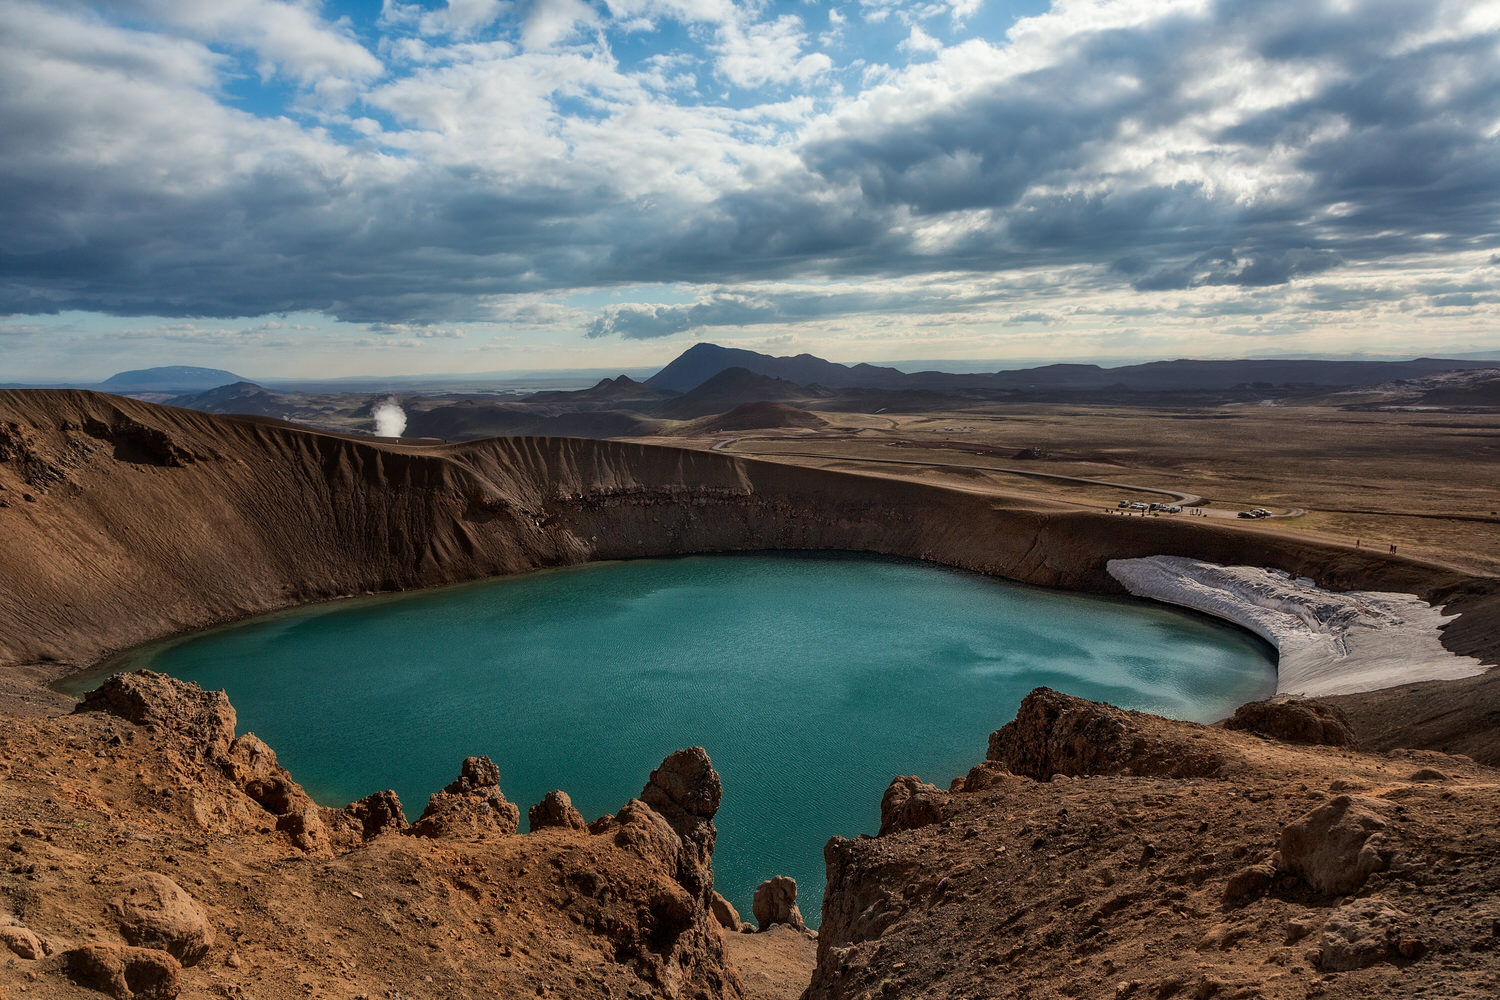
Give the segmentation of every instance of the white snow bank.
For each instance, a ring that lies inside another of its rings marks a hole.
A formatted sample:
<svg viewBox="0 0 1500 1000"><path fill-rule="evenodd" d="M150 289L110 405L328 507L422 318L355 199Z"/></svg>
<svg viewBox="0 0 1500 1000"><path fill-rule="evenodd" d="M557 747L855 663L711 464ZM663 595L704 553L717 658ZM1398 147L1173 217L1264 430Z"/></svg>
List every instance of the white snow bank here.
<svg viewBox="0 0 1500 1000"><path fill-rule="evenodd" d="M1312 581L1275 570L1241 566L1227 567L1182 557L1158 556L1109 561L1107 571L1134 595L1183 606L1233 622L1262 636L1279 650L1277 694L1326 695L1368 691L1416 681L1458 678L1482 673L1487 669L1479 660L1447 651L1439 641L1439 627L1450 618L1413 594L1377 592L1331 592L1317 587Z"/></svg>

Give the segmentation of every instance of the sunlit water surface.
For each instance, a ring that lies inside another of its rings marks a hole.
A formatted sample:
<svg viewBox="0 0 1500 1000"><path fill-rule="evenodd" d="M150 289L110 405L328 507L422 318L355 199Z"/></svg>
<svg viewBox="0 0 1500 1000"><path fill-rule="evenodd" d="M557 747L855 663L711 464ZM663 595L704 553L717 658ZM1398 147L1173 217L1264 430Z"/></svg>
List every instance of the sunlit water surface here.
<svg viewBox="0 0 1500 1000"><path fill-rule="evenodd" d="M825 880L821 849L829 836L876 832L881 794L893 775L916 774L943 787L985 756L987 734L1009 720L1025 694L1038 685L1173 717L1209 721L1275 689L1274 653L1249 634L1155 604L1047 591L915 562L823 553L692 557L594 565L430 591L329 604L262 618L135 652L129 661L228 692L244 730L258 733L320 803L334 806L392 786L414 820L431 792L453 779L464 756L487 753L500 765L504 794L524 809L553 788L564 789L588 819L613 811L640 792L650 770L675 748L706 746L725 784L714 864L717 886L748 919L754 886L776 873L796 878L805 915L815 924Z"/></svg>

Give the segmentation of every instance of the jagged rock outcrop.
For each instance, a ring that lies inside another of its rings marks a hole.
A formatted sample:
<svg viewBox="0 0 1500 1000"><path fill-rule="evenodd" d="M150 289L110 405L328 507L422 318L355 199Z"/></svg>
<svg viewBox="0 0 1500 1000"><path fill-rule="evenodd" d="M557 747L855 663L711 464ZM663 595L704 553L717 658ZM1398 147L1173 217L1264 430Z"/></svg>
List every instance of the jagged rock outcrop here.
<svg viewBox="0 0 1500 1000"><path fill-rule="evenodd" d="M198 461L198 456L182 446L161 428L146 425L122 415L112 424L91 418L84 421L83 430L91 436L115 445L117 458L123 461L177 468L181 468Z"/></svg>
<svg viewBox="0 0 1500 1000"><path fill-rule="evenodd" d="M881 822L877 836L883 836L904 830L913 830L944 820L950 812L950 794L913 776L898 776L890 784L881 799Z"/></svg>
<svg viewBox="0 0 1500 1000"><path fill-rule="evenodd" d="M203 691L198 685L147 670L114 675L82 698L75 712L102 711L142 726L158 727L174 737L181 747L207 760L218 761L226 757L235 736L236 714L223 691Z"/></svg>
<svg viewBox="0 0 1500 1000"><path fill-rule="evenodd" d="M330 854L333 844L322 817L323 811L279 763L273 750L252 734L235 737L236 714L223 691L205 691L197 685L147 670L112 676L82 698L74 713L103 712L122 718L159 736L163 753L175 765L198 823L205 829L224 830L268 825L286 834L295 847L310 853ZM206 772L214 772L229 785L207 779Z"/></svg>
<svg viewBox="0 0 1500 1000"><path fill-rule="evenodd" d="M987 759L972 767L965 777L954 782L954 786L951 790L956 792L973 793L980 792L1000 785L1007 781L1020 780L1001 762Z"/></svg>
<svg viewBox="0 0 1500 1000"><path fill-rule="evenodd" d="M1358 890L1370 875L1389 868L1393 849L1386 835L1391 803L1363 796L1340 795L1294 822L1283 831L1280 842L1282 867L1300 877L1317 892L1333 895L1347 894Z"/></svg>
<svg viewBox="0 0 1500 1000"><path fill-rule="evenodd" d="M393 789L374 793L346 806L342 811L358 823L362 839L368 840L385 833L405 831L409 825L399 798Z"/></svg>
<svg viewBox="0 0 1500 1000"><path fill-rule="evenodd" d="M181 966L176 958L162 950L106 944L92 944L69 951L64 957L67 967L82 982L119 1000L175 1000L181 989Z"/></svg>
<svg viewBox="0 0 1500 1000"><path fill-rule="evenodd" d="M1072 776L1103 775L1134 775L1162 777L1202 777L1217 774L1224 763L1222 757L1198 745L1194 739L1177 739L1173 733L1150 730L1137 721L1138 714L1040 687L1030 692L1019 707L1016 718L991 735L987 759L1001 762L1014 773L1045 781L1057 774Z"/></svg>
<svg viewBox="0 0 1500 1000"><path fill-rule="evenodd" d="M733 971L720 971L725 957L719 927L725 924L715 911L711 858L716 832L713 822L722 794L722 782L701 746L671 753L651 775L639 799L630 799L616 814L598 819L586 827L590 835L611 837L615 845L629 850L668 876L652 894L637 923L627 927L613 922L608 928L617 941L618 953L645 961L673 996L679 983L711 981L716 985L705 996L732 1000L742 995L743 985Z"/></svg>
<svg viewBox="0 0 1500 1000"><path fill-rule="evenodd" d="M530 830L534 831L546 828L560 828L574 830L585 830L587 825L582 815L573 805L567 793L560 790L554 790L546 794L542 801L535 804L528 809L528 821Z"/></svg>
<svg viewBox="0 0 1500 1000"><path fill-rule="evenodd" d="M1287 743L1357 748L1358 742L1347 717L1340 709L1325 703L1308 699L1270 699L1242 704L1224 724L1227 729L1248 731Z"/></svg>
<svg viewBox="0 0 1500 1000"><path fill-rule="evenodd" d="M142 872L120 885L121 894L111 905L122 936L130 945L169 952L185 967L191 967L203 959L214 944L215 932L206 914L193 897L167 876L154 872Z"/></svg>
<svg viewBox="0 0 1500 1000"><path fill-rule="evenodd" d="M707 906L713 888L711 860L717 833L713 820L722 799L722 783L703 747L692 747L672 753L650 775L640 800L661 815L681 839L683 847L680 881Z"/></svg>
<svg viewBox="0 0 1500 1000"><path fill-rule="evenodd" d="M221 765L225 775L250 798L275 817L275 828L287 833L295 845L306 851L320 853L331 850L330 839L322 819L322 810L279 763L273 750L253 734L244 734L233 741Z"/></svg>
<svg viewBox="0 0 1500 1000"><path fill-rule="evenodd" d="M460 776L442 790L431 795L427 806L409 831L413 835L427 837L504 835L515 834L519 828L520 807L506 800L499 786L500 773L497 765L487 756L467 757L462 764Z"/></svg>
<svg viewBox="0 0 1500 1000"><path fill-rule="evenodd" d="M797 885L794 879L786 876L776 876L763 882L756 888L753 898L753 912L760 931L764 931L773 925L786 925L800 931L807 929L797 903Z"/></svg>
<svg viewBox="0 0 1500 1000"><path fill-rule="evenodd" d="M674 873L674 879L682 867L683 845L680 837L663 816L639 799L631 799L612 817L608 827L590 827L590 833L612 832L616 845L634 850L643 857L661 860Z"/></svg>

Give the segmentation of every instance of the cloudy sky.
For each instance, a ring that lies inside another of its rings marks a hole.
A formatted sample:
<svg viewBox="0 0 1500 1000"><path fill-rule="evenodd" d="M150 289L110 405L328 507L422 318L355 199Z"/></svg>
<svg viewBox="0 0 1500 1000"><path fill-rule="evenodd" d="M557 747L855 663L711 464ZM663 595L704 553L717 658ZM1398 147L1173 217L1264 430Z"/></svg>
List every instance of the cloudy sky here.
<svg viewBox="0 0 1500 1000"><path fill-rule="evenodd" d="M259 376L630 366L662 363L698 340L844 360L1500 353L1500 0L598 0L0 0L0 377L92 376L157 363L207 364Z"/></svg>

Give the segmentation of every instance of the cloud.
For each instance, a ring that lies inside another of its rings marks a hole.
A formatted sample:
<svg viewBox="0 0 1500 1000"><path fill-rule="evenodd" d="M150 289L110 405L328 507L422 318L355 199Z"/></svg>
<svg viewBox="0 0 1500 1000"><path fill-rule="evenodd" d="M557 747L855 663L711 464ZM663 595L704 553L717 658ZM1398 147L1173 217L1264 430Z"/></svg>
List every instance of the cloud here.
<svg viewBox="0 0 1500 1000"><path fill-rule="evenodd" d="M525 47L529 49L546 48L568 39L580 29L597 24L599 20L593 9L581 0L533 0L522 26L522 36Z"/></svg>
<svg viewBox="0 0 1500 1000"><path fill-rule="evenodd" d="M911 54L932 53L940 52L943 47L940 41L927 33L918 25L913 25L907 38L900 43L898 48Z"/></svg>
<svg viewBox="0 0 1500 1000"><path fill-rule="evenodd" d="M521 316L526 323L640 340L704 329L875 315L954 315L993 301L980 278L1052 274L1056 287L1026 285L1035 302L1005 304L997 319L1053 310L1045 298L1114 294L1120 307L1161 296L1226 312L1264 290L1304 287L1367 288L1370 276L1482 266L1500 245L1500 68L1494 0L1292 2L1075 0L1018 23L1005 39L972 37L933 50L923 23L969 10L966 4L860 5L866 19L908 17L907 45L921 61L879 69L854 90L855 69L815 50L799 17L715 0L545 0L516 6L475 1L430 9L389 2L372 48L315 6L267 0L121 0L121 5L5 0L0 8L0 312L229 317L307 311L354 321L442 329ZM305 92L332 92L348 109L255 116L225 94L243 72L242 51L264 72ZM569 293L640 285L684 288L693 302L617 305L591 315L553 300ZM687 41L655 61L625 58L646 25L673 21ZM1438 292L1445 312L1492 307L1479 289ZM972 296L945 283L954 274L976 282Z"/></svg>
<svg viewBox="0 0 1500 1000"><path fill-rule="evenodd" d="M745 24L731 22L721 27L716 46L719 56L716 66L719 73L737 86L756 88L771 84L804 83L832 69L832 60L823 53L804 53L806 38L801 19L793 15L783 15L773 21Z"/></svg>
<svg viewBox="0 0 1500 1000"><path fill-rule="evenodd" d="M1051 313L1036 311L1032 311L1010 315L1005 321L1008 325L1025 324L1033 324L1050 325L1058 322L1058 317Z"/></svg>
<svg viewBox="0 0 1500 1000"><path fill-rule="evenodd" d="M115 11L168 26L198 40L249 49L256 55L258 72L264 77L282 75L308 85L329 79L369 80L384 69L378 59L362 46L345 27L319 18L313 6L284 0L215 0L209 4L195 0L114 0L110 5Z"/></svg>
<svg viewBox="0 0 1500 1000"><path fill-rule="evenodd" d="M495 23L511 5L510 0L448 0L445 6L434 9L417 3L404 4L394 0L383 0L379 23L386 27L412 27L424 35L451 35L467 37Z"/></svg>

